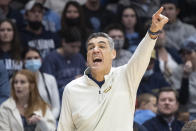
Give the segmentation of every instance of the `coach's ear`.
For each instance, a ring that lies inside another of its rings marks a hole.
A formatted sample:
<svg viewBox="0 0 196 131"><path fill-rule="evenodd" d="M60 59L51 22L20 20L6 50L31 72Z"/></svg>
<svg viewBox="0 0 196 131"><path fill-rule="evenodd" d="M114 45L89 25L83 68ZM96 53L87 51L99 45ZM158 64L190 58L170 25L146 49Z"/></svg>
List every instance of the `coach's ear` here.
<svg viewBox="0 0 196 131"><path fill-rule="evenodd" d="M116 57L116 50L114 48L112 51L112 59L115 59Z"/></svg>

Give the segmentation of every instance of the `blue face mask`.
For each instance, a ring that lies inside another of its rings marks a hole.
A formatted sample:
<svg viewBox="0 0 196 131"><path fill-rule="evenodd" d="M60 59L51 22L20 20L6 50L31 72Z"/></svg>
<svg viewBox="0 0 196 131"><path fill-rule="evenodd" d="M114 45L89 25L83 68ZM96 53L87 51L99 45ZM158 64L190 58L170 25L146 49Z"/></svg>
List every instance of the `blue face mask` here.
<svg viewBox="0 0 196 131"><path fill-rule="evenodd" d="M154 73L153 69L149 69L151 70L146 70L145 74L144 75L145 78L150 76Z"/></svg>
<svg viewBox="0 0 196 131"><path fill-rule="evenodd" d="M34 72L38 71L40 69L41 65L41 60L39 59L33 59L29 60L26 60L25 64L25 68Z"/></svg>

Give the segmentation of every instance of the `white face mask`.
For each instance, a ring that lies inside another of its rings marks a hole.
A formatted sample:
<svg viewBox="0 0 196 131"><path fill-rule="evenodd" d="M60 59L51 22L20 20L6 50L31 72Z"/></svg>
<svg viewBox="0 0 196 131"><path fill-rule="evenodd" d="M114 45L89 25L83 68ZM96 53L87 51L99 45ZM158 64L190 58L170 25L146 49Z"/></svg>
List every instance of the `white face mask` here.
<svg viewBox="0 0 196 131"><path fill-rule="evenodd" d="M150 76L154 73L153 69L149 69L151 70L146 70L145 74L144 75L145 78Z"/></svg>

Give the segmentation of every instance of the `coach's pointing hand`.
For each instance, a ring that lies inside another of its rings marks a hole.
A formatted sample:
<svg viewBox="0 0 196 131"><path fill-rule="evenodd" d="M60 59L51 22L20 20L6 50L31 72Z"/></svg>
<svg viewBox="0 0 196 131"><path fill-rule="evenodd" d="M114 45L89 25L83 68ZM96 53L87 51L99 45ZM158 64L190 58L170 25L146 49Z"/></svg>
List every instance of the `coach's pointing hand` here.
<svg viewBox="0 0 196 131"><path fill-rule="evenodd" d="M151 37L156 38L157 37L156 32L160 31L161 29L162 31L163 26L168 22L168 18L160 13L163 11L163 7L161 7L152 17L152 23L150 28L150 32L152 32L152 34L150 34Z"/></svg>

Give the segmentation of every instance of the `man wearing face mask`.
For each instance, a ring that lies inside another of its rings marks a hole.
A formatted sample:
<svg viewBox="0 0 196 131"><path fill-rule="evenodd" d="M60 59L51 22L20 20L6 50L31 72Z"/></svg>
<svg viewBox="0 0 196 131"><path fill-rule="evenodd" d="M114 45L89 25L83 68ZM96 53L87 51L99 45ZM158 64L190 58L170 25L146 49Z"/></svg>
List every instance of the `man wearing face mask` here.
<svg viewBox="0 0 196 131"><path fill-rule="evenodd" d="M169 87L170 86L168 82L167 82L163 76L164 75L160 72L155 72L154 70L154 66L156 58L156 54L154 49L151 56L150 62L144 75L140 83L138 90L137 95L139 95L143 93L157 93L158 90L165 87Z"/></svg>
<svg viewBox="0 0 196 131"><path fill-rule="evenodd" d="M30 0L32 1L28 3L40 3L40 4L43 8L44 16L43 14L43 19L42 23L45 28L45 30L53 32L58 32L61 28L60 19L60 15L55 12L51 9L46 7L45 2L46 4L47 0ZM23 17L25 13L25 9L24 9L22 11L21 9L21 13L23 14Z"/></svg>
<svg viewBox="0 0 196 131"><path fill-rule="evenodd" d="M39 50L43 58L51 51L57 48L60 41L58 35L49 31L46 31L43 25L42 25L44 10L44 8L42 4L35 1L36 0L30 0L25 6L25 17L24 15L27 24L25 28L21 31L21 38L24 49L25 49L28 47L33 47Z"/></svg>
<svg viewBox="0 0 196 131"><path fill-rule="evenodd" d="M108 26L107 26L105 30L106 33L112 38L113 38L114 42L114 47L116 51L116 58L113 60L112 65L114 67L122 66L122 65L126 64L132 55L132 53L127 50L123 49L125 41L125 38L124 33L125 35L123 28L122 29L121 25L117 24L112 24Z"/></svg>

